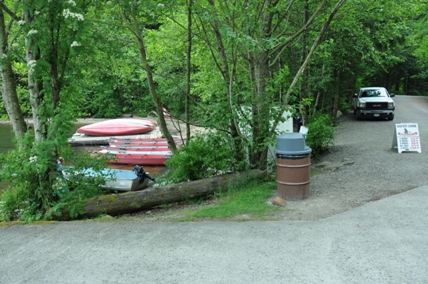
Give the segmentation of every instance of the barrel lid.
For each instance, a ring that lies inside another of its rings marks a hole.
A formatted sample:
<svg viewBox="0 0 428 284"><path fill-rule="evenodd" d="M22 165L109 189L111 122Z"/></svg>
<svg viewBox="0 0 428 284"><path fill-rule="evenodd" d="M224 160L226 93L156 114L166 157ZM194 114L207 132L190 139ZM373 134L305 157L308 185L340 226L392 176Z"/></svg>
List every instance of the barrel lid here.
<svg viewBox="0 0 428 284"><path fill-rule="evenodd" d="M275 149L276 154L285 155L299 155L310 154L312 150L305 144L305 138L303 134L301 133L294 132L292 133L287 133L277 136L276 151Z"/></svg>
<svg viewBox="0 0 428 284"><path fill-rule="evenodd" d="M277 149L275 150L276 154L283 155L302 155L309 154L313 151L312 150L310 147L306 146L304 150L299 151L293 150L295 151L286 151L282 150L282 151Z"/></svg>

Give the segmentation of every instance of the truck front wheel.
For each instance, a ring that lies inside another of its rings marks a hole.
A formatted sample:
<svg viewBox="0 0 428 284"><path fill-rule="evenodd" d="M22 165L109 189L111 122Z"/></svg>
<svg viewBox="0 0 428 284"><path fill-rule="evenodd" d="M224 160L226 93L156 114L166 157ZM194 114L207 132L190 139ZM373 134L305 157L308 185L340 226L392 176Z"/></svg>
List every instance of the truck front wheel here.
<svg viewBox="0 0 428 284"><path fill-rule="evenodd" d="M362 118L362 116L360 110L356 110L356 111L355 115L357 120L361 120Z"/></svg>

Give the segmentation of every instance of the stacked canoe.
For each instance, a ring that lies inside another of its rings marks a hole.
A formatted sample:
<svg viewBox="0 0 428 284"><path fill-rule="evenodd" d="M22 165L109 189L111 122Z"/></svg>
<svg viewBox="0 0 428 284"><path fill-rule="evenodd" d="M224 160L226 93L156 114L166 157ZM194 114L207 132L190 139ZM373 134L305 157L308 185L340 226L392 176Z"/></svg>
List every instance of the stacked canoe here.
<svg viewBox="0 0 428 284"><path fill-rule="evenodd" d="M156 122L148 119L130 118L121 118L103 121L80 127L76 132L80 135L97 138L103 137L107 137L108 146L101 149L93 154L93 156L100 155L107 155L111 156L110 163L121 164L156 166L164 165L165 163L172 155L167 142L166 138L139 137L139 135L143 135L152 131L157 126ZM178 146L183 143L182 139L176 138L175 142Z"/></svg>
<svg viewBox="0 0 428 284"><path fill-rule="evenodd" d="M173 155L169 147L166 138L112 138L109 142L109 146L100 148L102 149L97 154L111 155L112 159L108 162L115 164L146 165L144 166L162 166ZM176 145L181 145L183 141L177 138L175 141Z"/></svg>

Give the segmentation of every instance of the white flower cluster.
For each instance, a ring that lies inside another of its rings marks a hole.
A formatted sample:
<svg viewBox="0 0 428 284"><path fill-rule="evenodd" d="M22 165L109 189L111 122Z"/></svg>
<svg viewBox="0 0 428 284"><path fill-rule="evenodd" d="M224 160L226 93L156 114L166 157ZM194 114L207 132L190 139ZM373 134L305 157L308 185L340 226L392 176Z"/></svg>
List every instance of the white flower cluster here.
<svg viewBox="0 0 428 284"><path fill-rule="evenodd" d="M34 34L37 34L39 32L36 30L30 30L27 35L28 36L30 36Z"/></svg>
<svg viewBox="0 0 428 284"><path fill-rule="evenodd" d="M66 18L75 18L79 21L83 21L84 19L83 15L78 13L74 13L72 12L68 9L64 9L62 15Z"/></svg>
<svg viewBox="0 0 428 284"><path fill-rule="evenodd" d="M30 162L37 162L37 156L34 156L29 158Z"/></svg>
<svg viewBox="0 0 428 284"><path fill-rule="evenodd" d="M82 45L76 41L73 41L71 45L71 47L77 47Z"/></svg>
<svg viewBox="0 0 428 284"><path fill-rule="evenodd" d="M33 74L35 70L36 64L36 60L32 60L27 63L27 65L29 74ZM35 160L38 158L35 156L30 158L30 162L33 160L31 159Z"/></svg>
<svg viewBox="0 0 428 284"><path fill-rule="evenodd" d="M76 5L75 1L71 0L69 0L68 3L69 4L73 6L77 6Z"/></svg>
<svg viewBox="0 0 428 284"><path fill-rule="evenodd" d="M23 20L19 20L21 21L18 21L18 25L22 26L26 24L27 23Z"/></svg>

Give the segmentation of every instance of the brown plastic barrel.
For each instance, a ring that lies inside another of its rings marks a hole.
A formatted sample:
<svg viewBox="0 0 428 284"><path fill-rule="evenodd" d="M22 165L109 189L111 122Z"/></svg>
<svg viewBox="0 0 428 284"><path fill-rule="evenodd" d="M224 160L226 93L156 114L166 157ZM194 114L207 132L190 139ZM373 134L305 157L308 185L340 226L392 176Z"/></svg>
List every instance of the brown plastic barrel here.
<svg viewBox="0 0 428 284"><path fill-rule="evenodd" d="M300 156L302 155L292 156L283 156L277 155L277 161L276 159L277 169L277 192L278 196L286 200L298 200L305 199L309 197L310 189L310 156L308 155Z"/></svg>

